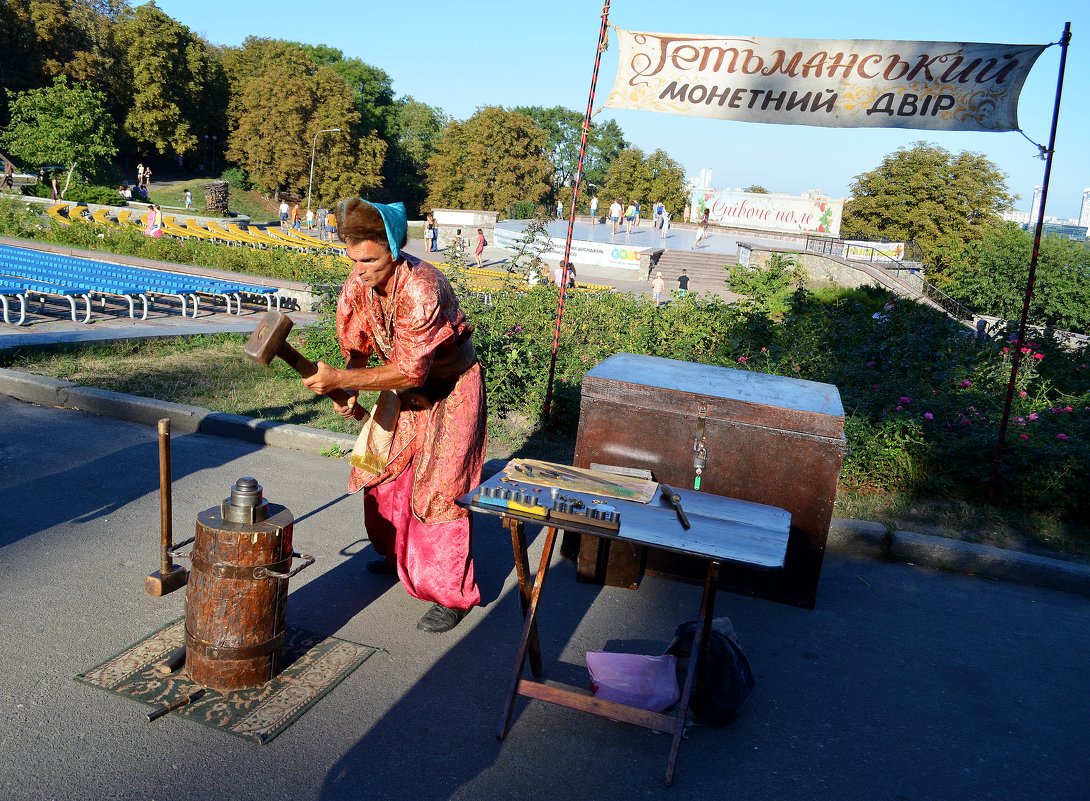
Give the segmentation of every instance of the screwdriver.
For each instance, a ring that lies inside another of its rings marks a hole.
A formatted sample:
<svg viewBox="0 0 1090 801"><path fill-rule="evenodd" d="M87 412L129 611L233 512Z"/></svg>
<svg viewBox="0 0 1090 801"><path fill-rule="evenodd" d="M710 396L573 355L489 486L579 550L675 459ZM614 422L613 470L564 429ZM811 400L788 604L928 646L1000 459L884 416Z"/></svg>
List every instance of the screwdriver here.
<svg viewBox="0 0 1090 801"><path fill-rule="evenodd" d="M662 497L676 510L677 516L684 529L690 529L691 526L682 506L680 495L671 487L665 484L661 484Z"/></svg>

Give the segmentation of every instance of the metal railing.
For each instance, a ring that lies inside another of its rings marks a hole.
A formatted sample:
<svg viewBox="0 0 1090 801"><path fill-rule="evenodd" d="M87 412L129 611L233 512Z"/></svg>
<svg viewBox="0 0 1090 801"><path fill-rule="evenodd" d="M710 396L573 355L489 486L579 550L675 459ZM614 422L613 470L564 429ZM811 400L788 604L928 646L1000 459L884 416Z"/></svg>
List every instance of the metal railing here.
<svg viewBox="0 0 1090 801"><path fill-rule="evenodd" d="M873 247L831 238L807 236L805 247L807 252L836 257L849 261L862 261L881 269L891 278L916 294L926 297L955 319L963 321L972 321L975 315L968 307L948 295L925 279L921 252L919 261L905 261L899 260ZM920 249L912 242L916 250Z"/></svg>

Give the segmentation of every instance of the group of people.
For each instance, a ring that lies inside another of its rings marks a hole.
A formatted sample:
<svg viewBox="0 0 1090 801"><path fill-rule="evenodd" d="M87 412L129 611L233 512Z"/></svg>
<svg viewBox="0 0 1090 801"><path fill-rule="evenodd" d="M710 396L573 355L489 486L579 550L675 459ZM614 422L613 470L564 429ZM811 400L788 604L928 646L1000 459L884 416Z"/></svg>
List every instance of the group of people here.
<svg viewBox="0 0 1090 801"><path fill-rule="evenodd" d="M612 234L616 234L622 222L626 225L626 234L631 234L634 228L638 228L641 220L642 212L642 207L638 200L631 200L625 207L618 197L609 207L608 219L612 226ZM661 200L656 200L652 206L653 218L653 228L660 231L661 238L666 239L670 227L671 215ZM598 198L595 194L590 200L590 212L593 224L598 224Z"/></svg>
<svg viewBox="0 0 1090 801"><path fill-rule="evenodd" d="M144 234L148 237L160 238L163 234L163 215L161 205L153 204L148 207Z"/></svg>
<svg viewBox="0 0 1090 801"><path fill-rule="evenodd" d="M665 282L662 271L657 271L654 278L651 283L652 294L653 300L656 306L662 305L665 291ZM676 292L677 297L683 297L687 295L690 277L687 274L687 270L683 269L680 276L677 278L678 284L678 288Z"/></svg>
<svg viewBox="0 0 1090 801"><path fill-rule="evenodd" d="M150 184L152 170L150 166L145 167L141 162L136 167L137 177L136 188L140 190L142 194L146 197Z"/></svg>
<svg viewBox="0 0 1090 801"><path fill-rule="evenodd" d="M432 214L426 215L424 230L424 244L426 252L438 252L438 226ZM488 243L482 228L477 228L476 235L473 244L474 265L479 268L483 267L483 252ZM456 252L461 252L468 244L463 237L461 228L457 228L454 235L447 246Z"/></svg>
<svg viewBox="0 0 1090 801"><path fill-rule="evenodd" d="M336 217L333 212L323 208L315 210L309 208L302 214L298 201L290 205L286 199L282 199L278 209L278 214L281 230L293 230L300 231L305 227L308 232L313 232L318 226L321 239L332 239L335 235L337 226Z"/></svg>

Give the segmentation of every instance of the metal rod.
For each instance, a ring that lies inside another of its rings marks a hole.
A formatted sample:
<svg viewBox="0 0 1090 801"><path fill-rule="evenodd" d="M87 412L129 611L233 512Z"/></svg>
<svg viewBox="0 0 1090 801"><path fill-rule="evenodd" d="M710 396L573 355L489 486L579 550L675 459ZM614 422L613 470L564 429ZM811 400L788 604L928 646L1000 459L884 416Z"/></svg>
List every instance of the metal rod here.
<svg viewBox="0 0 1090 801"><path fill-rule="evenodd" d="M329 132L340 132L341 128L335 128L331 129L323 129L316 132L312 141L312 149L310 163L310 174L308 186L307 205L307 211L309 212L311 208L311 194L313 182L314 167L316 143L319 134Z"/></svg>
<svg viewBox="0 0 1090 801"><path fill-rule="evenodd" d="M161 564L160 568L161 576L166 577L172 572L173 566L171 555L172 539L171 453L170 448L170 420L166 418L158 419L160 491L161 523Z"/></svg>
<svg viewBox="0 0 1090 801"><path fill-rule="evenodd" d="M574 222L578 198L583 175L586 146L601 57L606 41L610 0L605 0L602 10L600 31L593 69L587 106L583 122L579 155L573 186L572 202L569 214L565 245L561 264L562 270L553 344L550 359L546 393L543 409L543 416L547 421L551 415L552 394L562 318L567 286Z"/></svg>
<svg viewBox="0 0 1090 801"><path fill-rule="evenodd" d="M1071 23L1067 22L1060 40L1061 52L1048 148L1044 152L1045 165L1040 204L1036 223L1032 253L1016 341L1010 349L1012 356L1011 370L997 442L995 447L987 494L990 501L996 499L1000 471L1013 399L1016 387L1016 380L1024 345L1029 309L1033 294L1041 240L1054 151L1067 54L1071 36Z"/></svg>

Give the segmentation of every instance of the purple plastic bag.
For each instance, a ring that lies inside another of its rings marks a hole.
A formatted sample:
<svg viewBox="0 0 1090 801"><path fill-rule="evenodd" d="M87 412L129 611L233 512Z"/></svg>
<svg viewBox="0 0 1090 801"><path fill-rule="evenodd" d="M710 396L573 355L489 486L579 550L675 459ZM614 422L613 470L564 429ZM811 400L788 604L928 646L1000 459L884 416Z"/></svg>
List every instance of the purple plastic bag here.
<svg viewBox="0 0 1090 801"><path fill-rule="evenodd" d="M590 674L593 693L599 699L616 702L655 712L662 712L676 704L680 697L676 671L677 658L672 655L650 656L632 654L590 651L586 653L586 661Z"/></svg>

